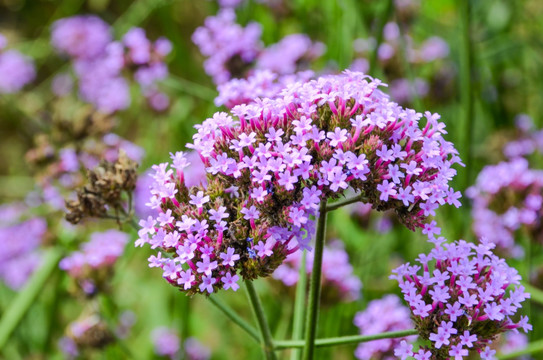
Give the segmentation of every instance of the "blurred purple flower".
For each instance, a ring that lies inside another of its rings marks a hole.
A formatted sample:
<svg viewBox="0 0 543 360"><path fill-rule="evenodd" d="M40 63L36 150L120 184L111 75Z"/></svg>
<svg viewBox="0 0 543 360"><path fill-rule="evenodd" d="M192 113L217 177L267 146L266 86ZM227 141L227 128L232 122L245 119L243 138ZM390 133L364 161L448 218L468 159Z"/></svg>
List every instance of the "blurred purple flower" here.
<svg viewBox="0 0 543 360"><path fill-rule="evenodd" d="M57 20L52 27L51 41L54 47L60 52L79 59L92 59L101 55L108 44L112 41L111 30L110 26L98 17L91 15L81 15Z"/></svg>
<svg viewBox="0 0 543 360"><path fill-rule="evenodd" d="M39 251L39 247L43 239L47 229L47 224L45 220L41 218L35 218L21 221L20 217L24 213L20 213L20 209L25 208L23 205L17 203L0 206L0 214L5 215L0 225L0 279L12 289L17 290L21 288L26 282L28 278L39 265L41 261L41 256Z"/></svg>
<svg viewBox="0 0 543 360"><path fill-rule="evenodd" d="M365 310L357 313L354 319L354 323L360 330L360 335L372 335L384 332L406 330L413 328L413 324L410 317L410 312L408 308L401 304L400 298L395 295L387 295L381 299L370 301ZM355 351L355 358L362 360L391 360L396 359L392 355L394 349L397 348L402 340L414 341L417 337L411 336L409 337L384 339L362 343L360 343Z"/></svg>
<svg viewBox="0 0 543 360"><path fill-rule="evenodd" d="M79 59L92 59L102 55L107 45L112 41L111 30L110 26L102 20L96 16L90 15L84 15L80 16L75 16L58 20L52 25L52 30L51 41L54 47L60 52Z"/></svg>
<svg viewBox="0 0 543 360"><path fill-rule="evenodd" d="M4 52L0 52L0 93L15 93L22 89L27 84L34 80L36 73L33 61L29 58L14 50L9 50Z"/></svg>

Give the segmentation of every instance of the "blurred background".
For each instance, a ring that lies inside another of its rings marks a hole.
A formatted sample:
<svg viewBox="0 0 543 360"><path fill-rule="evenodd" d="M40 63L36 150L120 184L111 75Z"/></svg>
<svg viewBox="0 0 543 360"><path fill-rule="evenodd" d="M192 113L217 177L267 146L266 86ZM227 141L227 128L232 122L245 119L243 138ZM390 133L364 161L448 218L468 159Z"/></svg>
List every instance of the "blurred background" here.
<svg viewBox="0 0 543 360"><path fill-rule="evenodd" d="M367 73L389 84L384 91L403 106L439 114L447 127L446 139L455 144L466 167L459 169L452 185L463 193L461 208L443 207L435 216L444 236L450 240L496 236L499 252L533 287L543 288L541 202L527 220L507 211L521 208L528 194L543 195L541 173L543 93L543 3L536 0L517 1L317 0L238 0L223 1L151 0L130 1L88 0L0 0L0 345L1 359L124 358L259 359L261 349L202 296L186 297L160 278L160 270L148 268L149 248L135 250L136 231L118 219L104 219L75 226L64 220L64 199L73 199L75 189L83 184L87 172L102 160L117 161L119 148L140 165L137 172L142 175L154 164L169 161L169 152L184 151L194 132L194 125L255 95L274 95L290 81L351 69ZM389 280L390 270L430 249L423 234L402 228L392 214L380 214L361 204L332 213L328 222L329 267L340 258L342 283L331 273L325 290L318 337L359 334L353 319L370 301L400 292L395 281ZM278 275L257 282L275 339L289 339L295 291L289 271L297 274L298 261L294 258ZM533 171L536 181L494 192L485 188L485 182L501 172L477 179L484 167L520 159L520 173ZM543 337L541 307L534 300L524 308L535 329L517 345ZM249 321L253 322L244 291L216 295ZM317 350L318 359L353 359L356 344ZM141 175L130 208L138 216L145 217L145 184ZM87 243L106 243L111 253L100 250L95 263L83 261L80 255L97 251ZM477 206L491 209L505 225L499 230ZM139 58L137 51L143 42L150 50ZM252 94L231 79L247 81ZM42 266L48 269L41 280L34 271ZM280 358L289 358L289 351L283 351Z"/></svg>

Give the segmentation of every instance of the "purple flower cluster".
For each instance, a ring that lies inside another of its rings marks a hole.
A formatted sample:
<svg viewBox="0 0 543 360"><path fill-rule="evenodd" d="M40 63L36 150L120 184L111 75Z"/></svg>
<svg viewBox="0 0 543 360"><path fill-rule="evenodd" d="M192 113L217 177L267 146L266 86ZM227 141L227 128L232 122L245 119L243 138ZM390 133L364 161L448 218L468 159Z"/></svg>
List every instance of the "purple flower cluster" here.
<svg viewBox="0 0 543 360"><path fill-rule="evenodd" d="M525 349L528 345L528 337L524 334L518 332L516 333L512 332L508 332L502 339L501 343L499 347L499 352L505 355L508 354ZM528 360L532 358L528 355L525 355L517 358L520 360Z"/></svg>
<svg viewBox="0 0 543 360"><path fill-rule="evenodd" d="M206 18L204 26L197 28L192 37L193 42L199 47L201 53L208 58L204 62L205 71L211 76L216 84L220 84L225 82L232 78L242 78L255 61L263 46L260 39L262 30L260 24L253 22L249 23L245 28L235 22L236 18L235 12L231 9L223 9L215 16Z"/></svg>
<svg viewBox="0 0 543 360"><path fill-rule="evenodd" d="M165 110L169 104L167 96L158 91L157 82L164 79L168 76L168 69L163 59L168 55L172 48L171 44L166 38L159 38L153 43L147 38L144 30L140 28L132 28L123 36L122 41L114 41L111 35L112 31L109 25L96 16L75 16L58 20L53 24L51 40L54 47L60 52L67 55L71 61L79 84L79 93L82 99L92 104L99 110L105 113L110 113L127 108L130 103L129 82L123 76L122 71L129 68L133 73L133 77L140 86L143 94L148 100L150 105L157 111ZM66 93L66 78L53 83L55 93L60 94Z"/></svg>
<svg viewBox="0 0 543 360"><path fill-rule="evenodd" d="M442 38L435 36L426 39L419 47L415 47L411 38L405 34L401 34L399 24L392 22L388 22L383 29L383 41L376 50L376 41L374 38L364 39L356 39L354 43L354 49L358 56L351 65L351 69L364 72L369 70L369 57L372 52L377 51L377 55L381 65L392 79L390 82L390 96L396 101L403 104L413 101L414 97L424 97L429 94L430 85L426 79L418 78L411 80L404 77L398 71L398 63L402 62L401 57L406 56L408 61L413 64L418 65L425 64L444 59L449 55L449 46ZM405 43L405 55L402 49Z"/></svg>
<svg viewBox="0 0 543 360"><path fill-rule="evenodd" d="M392 331L407 330L413 328L413 324L410 318L410 313L409 309L402 305L400 299L395 295L387 295L381 299L370 301L365 310L357 313L354 319L354 323L360 330L360 335L372 335ZM415 339L414 335L409 337L383 339L364 343L360 343L355 351L355 358L362 360L393 360L397 358L393 355L394 349L398 348L401 341L405 339L411 341Z"/></svg>
<svg viewBox="0 0 543 360"><path fill-rule="evenodd" d="M394 226L393 219L394 214L390 211L382 213L380 213L378 217L376 212L372 210L372 205L365 203L355 203L347 207L347 208L359 225L365 229L370 229L379 233L383 234L387 233L392 230L393 226Z"/></svg>
<svg viewBox="0 0 543 360"><path fill-rule="evenodd" d="M47 222L42 218L34 218L22 221L21 217L26 210L26 206L17 203L0 206L0 279L12 289L17 290L24 286L28 278L40 264L41 260L39 249L47 229Z"/></svg>
<svg viewBox="0 0 543 360"><path fill-rule="evenodd" d="M319 42L313 43L311 39L305 34L293 34L286 36L277 43L269 46L262 51L259 55L256 65L257 69L269 70L280 75L293 74L306 64L310 63L321 56L324 52L326 48L324 44Z"/></svg>
<svg viewBox="0 0 543 360"><path fill-rule="evenodd" d="M530 168L527 160L523 158L516 158L507 162L486 166L478 175L475 185L468 189L467 194L473 201L472 216L474 220L473 229L478 237L484 237L496 244L498 248L510 256L518 257L523 255L522 248L515 243L514 234L522 225L537 229L540 224L543 213L543 171Z"/></svg>
<svg viewBox="0 0 543 360"><path fill-rule="evenodd" d="M507 143L504 147L503 151L505 156L510 159L518 157L526 157L536 152L543 154L543 129L536 129L530 116L523 114L519 114L515 120L517 129L519 133L518 138Z"/></svg>
<svg viewBox="0 0 543 360"><path fill-rule="evenodd" d="M155 353L160 356L166 356L173 360L182 358L189 360L208 360L211 356L211 351L200 343L196 338L190 337L185 340L183 348L185 357L180 355L181 345L181 340L175 331L166 327L161 327L154 329L151 335L154 346Z"/></svg>
<svg viewBox="0 0 543 360"><path fill-rule="evenodd" d="M314 77L314 72L307 70L288 75L279 75L268 70L257 70L245 79L232 79L217 86L219 94L215 99L215 105L219 106L224 105L230 109L237 105L245 104L258 98L274 98L280 95L281 91L289 85L298 82L306 82Z"/></svg>
<svg viewBox="0 0 543 360"><path fill-rule="evenodd" d="M33 61L16 50L5 50L7 43L6 38L0 34L0 94L6 94L15 93L19 91L27 84L34 80L36 76L36 71Z"/></svg>
<svg viewBox="0 0 543 360"><path fill-rule="evenodd" d="M325 49L323 43L313 43L307 35L301 34L292 34L285 37L279 42L264 48L260 39L262 30L259 24L253 22L244 27L235 22L236 18L235 13L232 9L222 9L217 16L206 18L205 26L197 29L192 37L195 44L199 47L202 54L208 57L204 63L205 70L219 86L220 95L215 101L217 105L225 105L230 108L238 104L244 103L256 97L271 97L276 95L288 84L308 77L309 73L293 75L321 56ZM256 94L251 95L255 90Z"/></svg>
<svg viewBox="0 0 543 360"><path fill-rule="evenodd" d="M89 242L83 244L80 251L73 252L69 256L62 259L58 266L63 270L67 271L70 276L76 279L87 294L93 294L98 286L101 279L97 278L100 271L109 270L123 253L126 244L129 238L128 234L115 230L110 230L103 232L96 232L91 235Z"/></svg>
<svg viewBox="0 0 543 360"><path fill-rule="evenodd" d="M154 181L152 177L153 173L152 169L149 169L139 176L134 193L134 202L135 214L140 218L146 218L151 215L158 215L156 209L152 209L146 204L151 196L151 189ZM194 151L186 153L186 158L189 164L183 171L184 177L184 182L187 187L200 186L207 187L207 177L205 167L198 153Z"/></svg>
<svg viewBox="0 0 543 360"><path fill-rule="evenodd" d="M421 254L417 260L421 265L405 264L395 269L391 278L397 280L404 296L412 311L413 320L421 338L430 341L430 346L421 347L417 353L413 352L412 346L403 343L394 354L403 360L412 355L417 360L435 358L460 360L466 358L470 352L478 352L481 359L494 359L495 352L489 346L498 334L511 330L517 332L520 327L525 331L532 330L527 317L521 315L520 322L514 322L512 318L521 307L521 303L530 296L520 284L520 277L517 271L491 252L495 245L491 242L483 241L478 245L460 240L453 243L443 244L444 238L434 240L436 247L428 254Z"/></svg>
<svg viewBox="0 0 543 360"><path fill-rule="evenodd" d="M323 252L322 276L323 280L323 295L328 299L332 298L344 301L353 301L359 299L362 286L360 279L353 274L353 269L349 262L348 253L344 250L342 241L337 240L331 242L330 246L325 246ZM278 267L273 274L273 278L281 281L287 286L293 286L298 282L300 265L302 258L302 251L297 251L287 256L283 264ZM306 273L310 274L312 270L314 257L314 253L308 252L306 258Z"/></svg>
<svg viewBox="0 0 543 360"><path fill-rule="evenodd" d="M159 210L159 215L141 220L137 245L149 244L169 255L163 257L162 252L150 258L150 266L161 267L165 279L191 294L201 292L210 293L221 288L237 289L238 271L245 280L270 275L289 254L299 249L308 249L321 202L339 198L349 187L364 195L376 210L394 209L402 223L412 230L419 227L430 237L440 232L433 221L427 225L426 220L441 205L447 203L459 206L459 193L447 185L457 172L451 166L460 161L453 145L443 139L444 124L438 121L439 115L425 112L426 125L419 125L422 114L399 106L378 89L380 82L360 73L347 71L343 74L290 85L277 99L265 99L234 107L231 114L217 113L196 127L198 131L189 147L199 152L208 173L208 186L186 188L183 170L189 164L182 152L172 154L172 162L155 165L149 207Z"/></svg>

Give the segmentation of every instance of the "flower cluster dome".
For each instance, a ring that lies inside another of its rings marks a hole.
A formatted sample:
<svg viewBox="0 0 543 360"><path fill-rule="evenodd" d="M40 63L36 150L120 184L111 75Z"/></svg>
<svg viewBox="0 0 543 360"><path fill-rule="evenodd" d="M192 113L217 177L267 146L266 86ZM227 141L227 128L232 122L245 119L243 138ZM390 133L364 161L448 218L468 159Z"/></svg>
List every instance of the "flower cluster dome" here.
<svg viewBox="0 0 543 360"><path fill-rule="evenodd" d="M496 245L483 239L480 244L468 243L462 240L452 243L442 244L443 238L434 240L436 247L428 254L421 254L417 260L421 265L405 264L396 269L391 277L399 282L404 297L411 309L416 327L422 339L429 340L431 345L427 347L421 347L418 353L414 353L411 346L404 343L398 348L395 355L403 359L413 355L417 359L441 359L452 358L460 360L469 355L470 351L479 353L480 357L487 360L494 359L495 351L489 346L498 334L511 330L516 331L521 328L525 331L532 330L527 317L522 316L517 323L513 319L524 300L530 296L520 284L520 277L517 271L509 266L501 259L491 252Z"/></svg>
<svg viewBox="0 0 543 360"><path fill-rule="evenodd" d="M160 213L142 220L137 245L150 244L153 249L160 249L159 255L150 257L151 266L163 268L163 277L189 294L200 292L210 293L221 288L237 290L239 275L248 280L271 274L289 254L300 249L309 249L309 241L315 230L315 219L328 200L338 199L350 186L377 210L394 209L402 223L410 229L423 228L423 233L432 237L440 231L428 218L441 205L447 203L459 206L459 194L447 184L457 172L451 166L460 162L455 147L443 138L445 127L437 114L425 113L425 124L421 124L422 114L394 103L379 88L382 83L361 73L347 71L340 75L323 77L310 81L291 84L275 99L264 98L232 108L231 113L219 112L199 125L190 147L199 153L208 173L208 186L185 187L183 169L189 164L182 151L172 155L172 163L155 164L149 206Z"/></svg>

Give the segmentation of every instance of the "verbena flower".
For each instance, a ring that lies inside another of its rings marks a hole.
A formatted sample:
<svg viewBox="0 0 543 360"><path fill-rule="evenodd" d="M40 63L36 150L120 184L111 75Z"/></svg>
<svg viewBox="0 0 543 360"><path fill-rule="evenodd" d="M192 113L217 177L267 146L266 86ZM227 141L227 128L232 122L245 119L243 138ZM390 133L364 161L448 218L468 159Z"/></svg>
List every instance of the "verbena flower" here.
<svg viewBox="0 0 543 360"><path fill-rule="evenodd" d="M76 280L78 284L85 293L89 295L93 295L102 288L107 281L117 258L123 254L125 245L128 241L128 234L115 230L109 230L104 232L96 232L91 235L89 242L83 244L80 251L75 251L60 261L59 266L62 270L66 271L70 276Z"/></svg>
<svg viewBox="0 0 543 360"><path fill-rule="evenodd" d="M446 41L439 37L435 36L428 38L420 44L415 44L410 36L406 33L401 33L408 27L396 22L388 22L383 28L383 40L378 47L375 38L371 37L366 39L356 39L353 44L356 56L349 69L365 72L369 70L369 61L371 54L376 52L380 65L390 76L390 94L392 99L401 104L409 104L417 98L423 98L429 95L443 98L443 87L448 88L451 80L447 78L448 71L447 67L440 66L438 71L430 69L426 72L429 76L422 78L409 79L406 73L399 70L398 64L407 61L414 66L427 64L447 58L449 54L449 46Z"/></svg>
<svg viewBox="0 0 543 360"><path fill-rule="evenodd" d="M529 341L527 335L520 333L508 332L500 339L499 348L499 352L502 354L509 354L513 352L520 351L524 349L528 346ZM533 358L528 355L525 355L517 358L520 360L528 360Z"/></svg>
<svg viewBox="0 0 543 360"><path fill-rule="evenodd" d="M486 238L497 245L500 251L510 256L518 257L523 255L523 249L515 243L515 234L523 225L535 234L539 233L541 228L543 197L543 171L530 168L527 160L523 158L516 158L506 162L487 166L479 173L475 185L468 189L467 194L473 201L472 215L473 219L473 228L477 236Z"/></svg>
<svg viewBox="0 0 543 360"><path fill-rule="evenodd" d="M15 93L21 90L26 85L34 80L36 76L35 66L33 60L26 56L15 50L10 50L4 51L7 44L7 41L4 36L0 34L0 94L6 94Z"/></svg>
<svg viewBox="0 0 543 360"><path fill-rule="evenodd" d="M59 52L67 54L68 56L80 59L92 59L101 56L112 39L111 30L110 26L98 17L90 15L85 15L81 16L75 16L58 20L52 25L51 43Z"/></svg>
<svg viewBox="0 0 543 360"><path fill-rule="evenodd" d="M235 22L236 18L235 13L232 9L225 8L220 10L217 15L206 18L204 26L197 28L192 37L193 42L199 47L201 53L208 57L204 62L205 71L211 76L216 84L220 84L232 78L242 78L247 70L255 60L263 46L260 38L262 30L260 25L255 22L250 22L245 28Z"/></svg>
<svg viewBox="0 0 543 360"><path fill-rule="evenodd" d="M202 54L208 57L204 63L205 70L219 86L219 95L215 101L217 105L225 105L230 108L238 104L245 103L257 97L271 97L277 95L286 85L295 81L306 80L312 75L301 70L307 70L309 64L321 56L325 49L324 43L314 42L305 34L291 34L283 38L277 43L264 48L260 38L262 30L258 23L251 22L245 28L236 23L235 12L231 9L227 8L222 10L215 16L205 19L205 26L197 28L192 37L194 43L199 47ZM294 75L301 71L301 75Z"/></svg>
<svg viewBox="0 0 543 360"><path fill-rule="evenodd" d="M218 113L198 126L190 146L200 154L208 173L208 186L185 187L183 169L188 165L183 153L172 154L173 164L163 163L153 167L155 171L149 206L171 216L170 222L161 223L157 217L142 219L137 245L148 244L165 252L150 258L151 265L162 268L164 278L191 294L199 292L209 293L222 288L225 281L229 283L239 274L246 280L268 275L280 265L289 253L309 248L309 241L314 232L320 202L327 199L338 199L349 187L362 194L376 210L394 209L403 224L412 230L419 227L431 237L440 232L434 222L426 223L426 219L440 205L448 202L457 206L460 194L449 187L448 182L457 173L451 166L460 161L452 144L443 139L444 127L437 114L425 113L426 124L418 127L422 114L399 106L377 89L381 83L362 74L348 71L341 75L324 77L304 83L294 83L275 99L263 99L233 108L231 114ZM221 261L221 255L234 251L237 260L232 264ZM399 194L406 192L413 196L399 199ZM389 164L394 166L395 177L391 177Z"/></svg>
<svg viewBox="0 0 543 360"><path fill-rule="evenodd" d="M171 359L203 360L208 360L211 356L211 351L203 345L194 337L190 337L185 340L183 346L184 354L181 354L181 340L174 330L166 327L160 327L153 330L151 335L154 346L154 350L157 355L169 357Z"/></svg>
<svg viewBox="0 0 543 360"><path fill-rule="evenodd" d="M353 301L359 299L362 286L360 279L353 274L353 269L349 262L349 258L340 240L333 240L329 246L324 246L323 255L322 276L323 288L322 293L323 297L322 302L335 304L337 300L344 301ZM287 286L293 286L298 282L300 265L303 253L300 250L287 256L283 264L278 267L273 274L273 278L281 281ZM313 265L314 253L308 252L306 255L306 273L310 275Z"/></svg>
<svg viewBox="0 0 543 360"><path fill-rule="evenodd" d="M129 106L131 101L130 96L129 81L123 75L123 70L129 70L133 74L133 78L140 86L143 94L148 100L151 107L158 111L164 111L169 105L169 98L158 90L157 83L168 76L168 69L164 59L172 49L171 43L166 38L159 38L153 43L147 38L144 30L140 28L132 28L123 36L122 41L114 41L111 35L111 29L109 25L96 16L75 16L58 20L53 24L51 39L53 46L60 52L68 55L71 61L77 77L79 88L79 95L83 100L92 104L99 110L105 113L111 113L125 109ZM66 91L55 91L62 95Z"/></svg>
<svg viewBox="0 0 543 360"><path fill-rule="evenodd" d="M452 358L459 360L467 357L470 352L477 352L482 359L494 359L494 351L489 346L497 335L512 330L516 332L520 329L527 331L531 330L527 317L521 316L519 321L515 322L513 318L521 307L522 302L530 296L520 284L520 277L518 272L492 253L493 243L484 240L478 245L460 240L453 243L443 244L444 239L437 239L435 248L427 255L422 253L417 261L420 265L405 264L394 270L391 277L399 282L404 298L411 308L413 320L421 338L430 342L430 346L422 346L421 350L431 352L433 358ZM413 351L404 346L395 354L403 359L409 356L417 357Z"/></svg>
<svg viewBox="0 0 543 360"><path fill-rule="evenodd" d="M288 74L293 74L309 64L323 54L326 48L324 44L319 42L313 42L306 34L292 34L284 37L278 43L270 45L259 54L256 65L257 69L269 70L274 73L283 75Z"/></svg>
<svg viewBox="0 0 543 360"><path fill-rule="evenodd" d="M532 118L525 114L518 114L515 119L515 123L517 130L517 137L503 146L503 153L507 158L512 159L519 157L527 157L535 153L543 154L543 129L539 129L535 128Z"/></svg>
<svg viewBox="0 0 543 360"><path fill-rule="evenodd" d="M354 319L354 323L360 330L360 335L372 335L384 332L406 330L413 328L413 324L410 318L410 313L409 309L402 305L400 299L395 295L387 295L381 299L373 300L369 302L365 310L357 313ZM402 340L412 341L417 338L413 336L408 337L383 339L362 343L360 343L355 351L355 358L362 360L395 360L394 351L399 345Z"/></svg>
<svg viewBox="0 0 543 360"><path fill-rule="evenodd" d="M216 86L219 94L214 101L217 106L223 105L230 109L237 105L248 103L257 98L274 98L280 95L281 91L291 84L298 82L304 82L314 78L314 73L308 70L286 75L279 75L268 70L257 70L246 78L237 79L235 78Z"/></svg>
<svg viewBox="0 0 543 360"><path fill-rule="evenodd" d="M0 205L0 280L12 289L17 290L24 286L27 280L39 266L41 262L41 255L39 248L46 234L47 226L45 219L37 217L25 220L23 218L24 213L28 208L22 204L14 203L12 204Z"/></svg>

